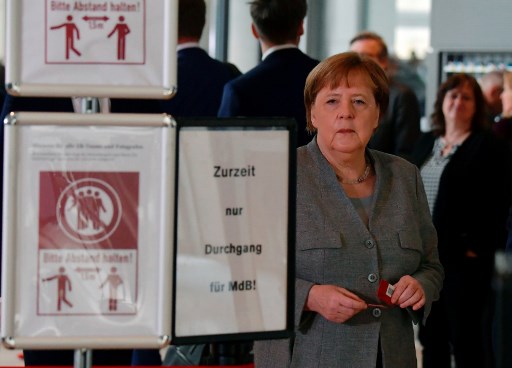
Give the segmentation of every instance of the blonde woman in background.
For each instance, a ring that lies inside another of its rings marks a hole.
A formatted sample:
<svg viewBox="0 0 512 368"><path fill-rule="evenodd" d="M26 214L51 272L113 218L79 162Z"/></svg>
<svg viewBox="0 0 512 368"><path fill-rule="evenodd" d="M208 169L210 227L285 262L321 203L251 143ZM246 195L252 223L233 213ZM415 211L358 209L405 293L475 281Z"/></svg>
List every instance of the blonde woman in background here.
<svg viewBox="0 0 512 368"><path fill-rule="evenodd" d="M512 72L505 72L503 78L504 82L503 87L503 91L500 96L502 104L502 113L496 117L495 122L492 127L492 130L497 137L507 141L512 151Z"/></svg>

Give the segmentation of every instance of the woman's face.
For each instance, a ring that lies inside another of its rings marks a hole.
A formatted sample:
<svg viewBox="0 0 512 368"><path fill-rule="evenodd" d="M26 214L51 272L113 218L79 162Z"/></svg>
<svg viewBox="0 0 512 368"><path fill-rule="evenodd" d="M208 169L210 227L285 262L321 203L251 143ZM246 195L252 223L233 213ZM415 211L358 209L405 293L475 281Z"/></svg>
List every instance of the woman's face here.
<svg viewBox="0 0 512 368"><path fill-rule="evenodd" d="M469 83L463 83L462 85L447 91L443 101L442 109L446 123L448 124L459 123L466 125L470 124L476 110L474 93Z"/></svg>
<svg viewBox="0 0 512 368"><path fill-rule="evenodd" d="M328 86L323 87L318 93L311 109L311 120L313 125L317 130L317 141L321 149L332 150L343 153L351 153L364 150L378 124L379 118L379 107L376 102L370 84L370 79L358 72L348 74L348 83L344 79L340 85L333 89Z"/></svg>

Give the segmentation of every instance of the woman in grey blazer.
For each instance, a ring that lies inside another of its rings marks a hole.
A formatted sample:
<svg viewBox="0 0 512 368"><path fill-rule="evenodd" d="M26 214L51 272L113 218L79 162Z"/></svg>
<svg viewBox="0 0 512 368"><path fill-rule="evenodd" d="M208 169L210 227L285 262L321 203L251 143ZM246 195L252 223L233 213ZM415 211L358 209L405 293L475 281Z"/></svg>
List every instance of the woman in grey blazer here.
<svg viewBox="0 0 512 368"><path fill-rule="evenodd" d="M443 278L443 270L438 258L436 233L432 223L421 178L416 167L399 157L368 149L367 144L388 104L387 78L381 68L371 59L352 53L344 53L327 58L310 73L306 82L305 95L308 129L317 135L311 143L298 149L295 309L296 331L293 339L256 342L255 347L256 367L333 368L339 367L364 368L375 367L410 368L417 367L411 316L422 312L423 322L427 318L432 302L438 298ZM378 299L379 283L386 279L394 288L386 303Z"/></svg>

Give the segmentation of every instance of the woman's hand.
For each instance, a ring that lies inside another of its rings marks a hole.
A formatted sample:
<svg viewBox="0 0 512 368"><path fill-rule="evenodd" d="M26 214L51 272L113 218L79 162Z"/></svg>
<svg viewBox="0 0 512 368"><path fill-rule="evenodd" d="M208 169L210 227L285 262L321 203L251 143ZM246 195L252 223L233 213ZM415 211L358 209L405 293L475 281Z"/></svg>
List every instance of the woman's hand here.
<svg viewBox="0 0 512 368"><path fill-rule="evenodd" d="M411 306L413 310L417 310L421 308L425 303L425 294L423 289L419 282L414 278L408 275L401 277L399 281L394 285L395 289L392 295L391 300L392 304L398 304L401 308L405 308Z"/></svg>
<svg viewBox="0 0 512 368"><path fill-rule="evenodd" d="M332 285L314 285L310 290L306 303L305 310L315 311L331 322L340 323L345 322L361 311L367 309L367 303L353 293L343 288Z"/></svg>

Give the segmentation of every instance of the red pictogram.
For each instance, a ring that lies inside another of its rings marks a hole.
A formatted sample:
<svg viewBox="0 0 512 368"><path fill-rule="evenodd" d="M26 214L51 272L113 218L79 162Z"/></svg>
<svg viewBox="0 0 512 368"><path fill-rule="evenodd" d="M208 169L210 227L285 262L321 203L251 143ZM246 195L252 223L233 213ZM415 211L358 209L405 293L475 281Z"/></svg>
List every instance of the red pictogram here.
<svg viewBox="0 0 512 368"><path fill-rule="evenodd" d="M79 41L80 37L80 33L78 28L73 21L72 23L73 18L72 15L68 15L67 20L68 22L57 25L50 28L52 30L54 30L65 27L66 56L66 59L69 59L70 55L70 51L73 51L76 55L81 56L81 54L74 46L74 37L76 31L76 36Z"/></svg>
<svg viewBox="0 0 512 368"><path fill-rule="evenodd" d="M124 16L119 16L119 22L114 28L107 36L109 38L114 35L114 33L118 32L117 49L117 60L124 60L126 57L126 35L130 33L130 29L126 23L124 23L125 19Z"/></svg>
<svg viewBox="0 0 512 368"><path fill-rule="evenodd" d="M121 219L122 213L122 205L118 194L109 184L101 180L92 178L78 180L70 184L61 194L57 202L57 207L56 212L59 225L66 235L74 240L84 242L97 242L107 238L111 234L115 231Z"/></svg>
<svg viewBox="0 0 512 368"><path fill-rule="evenodd" d="M68 301L66 295L67 291L72 292L72 285L70 280L68 276L66 275L64 266L59 268L59 273L55 275L42 279L43 282L51 281L57 278L57 311L61 311L62 302L66 303L71 309L73 306L69 299Z"/></svg>
<svg viewBox="0 0 512 368"><path fill-rule="evenodd" d="M118 291L118 287L123 284L123 280L117 273L117 268L112 266L111 272L100 286L102 289L107 283L109 286L109 311L117 311Z"/></svg>

